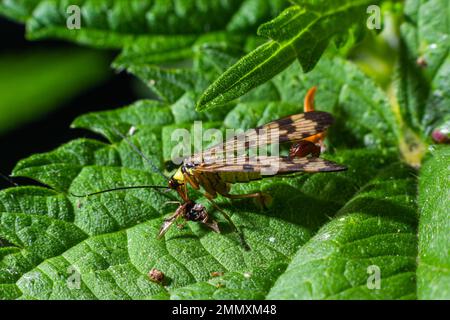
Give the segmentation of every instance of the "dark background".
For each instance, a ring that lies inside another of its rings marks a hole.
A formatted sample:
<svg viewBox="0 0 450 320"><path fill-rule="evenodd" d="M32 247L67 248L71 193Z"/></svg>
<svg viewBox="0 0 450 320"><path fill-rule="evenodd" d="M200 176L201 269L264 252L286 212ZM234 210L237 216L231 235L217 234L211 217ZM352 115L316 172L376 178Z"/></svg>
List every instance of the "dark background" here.
<svg viewBox="0 0 450 320"><path fill-rule="evenodd" d="M83 92L63 105L56 108L34 122L29 122L0 136L0 174L9 175L18 161L35 153L40 153L49 151L72 139L82 137L98 137L83 130L70 129L70 125L77 116L91 111L108 110L127 105L136 100L137 96L133 87L134 78L123 72L119 74L112 72L106 81ZM7 52L31 52L43 48L51 49L72 48L76 45L61 41L29 41L25 39L25 26L0 18L0 32L2 40L0 44L0 53ZM0 189L11 186L9 182L0 177ZM23 179L13 179L16 183L29 185L30 181ZM111 63L118 52L111 51L107 53Z"/></svg>

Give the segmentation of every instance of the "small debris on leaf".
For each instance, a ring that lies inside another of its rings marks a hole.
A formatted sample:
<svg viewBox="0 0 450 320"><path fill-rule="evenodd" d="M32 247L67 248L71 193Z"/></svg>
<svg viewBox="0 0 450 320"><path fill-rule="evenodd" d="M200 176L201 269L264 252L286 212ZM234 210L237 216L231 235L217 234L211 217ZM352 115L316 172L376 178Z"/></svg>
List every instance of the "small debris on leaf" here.
<svg viewBox="0 0 450 320"><path fill-rule="evenodd" d="M428 65L428 64L424 57L422 56L418 58L416 62L418 66L422 68L426 68Z"/></svg>
<svg viewBox="0 0 450 320"><path fill-rule="evenodd" d="M130 136L133 136L134 135L136 131L136 127L135 126L131 126L128 132L129 137Z"/></svg>
<svg viewBox="0 0 450 320"><path fill-rule="evenodd" d="M157 269L153 268L153 270L152 268L148 274L149 279L154 282L158 283L162 283L165 277L164 273L161 271Z"/></svg>
<svg viewBox="0 0 450 320"><path fill-rule="evenodd" d="M441 144L446 144L450 143L450 121L447 121L447 122L433 130L432 134L432 138L436 143Z"/></svg>

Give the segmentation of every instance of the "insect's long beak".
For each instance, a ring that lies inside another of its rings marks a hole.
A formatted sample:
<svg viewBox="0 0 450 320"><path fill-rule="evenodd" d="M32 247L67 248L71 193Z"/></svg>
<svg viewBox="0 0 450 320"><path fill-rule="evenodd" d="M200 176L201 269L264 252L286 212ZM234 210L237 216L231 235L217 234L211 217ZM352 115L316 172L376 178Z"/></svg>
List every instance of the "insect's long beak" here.
<svg viewBox="0 0 450 320"><path fill-rule="evenodd" d="M177 192L183 200L183 201L188 202L189 200L187 192L186 187L185 185L179 185L176 189Z"/></svg>
<svg viewBox="0 0 450 320"><path fill-rule="evenodd" d="M180 205L173 215L166 219L164 221L162 225L158 234L157 239L161 239L164 235L169 229L178 217L182 215L185 209L185 207L184 205Z"/></svg>
<svg viewBox="0 0 450 320"><path fill-rule="evenodd" d="M219 233L220 233L220 230L218 224L215 220L211 220L206 222L201 222L205 225L214 231L214 232Z"/></svg>

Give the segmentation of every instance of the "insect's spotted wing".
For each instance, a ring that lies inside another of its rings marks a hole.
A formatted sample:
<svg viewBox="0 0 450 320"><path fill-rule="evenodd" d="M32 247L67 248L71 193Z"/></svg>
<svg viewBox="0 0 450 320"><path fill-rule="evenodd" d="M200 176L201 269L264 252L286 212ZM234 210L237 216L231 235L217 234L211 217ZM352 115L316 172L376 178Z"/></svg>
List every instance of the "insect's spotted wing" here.
<svg viewBox="0 0 450 320"><path fill-rule="evenodd" d="M237 152L251 148L258 148L266 145L275 143L296 142L324 131L334 122L332 115L325 112L314 111L292 115L269 123L254 129L249 130L228 140L223 143L219 144L205 150L201 153L196 154L185 161L196 164L200 164L205 162L210 163L214 163L216 159L223 158L225 154L232 152Z"/></svg>
<svg viewBox="0 0 450 320"><path fill-rule="evenodd" d="M265 130L265 131L278 130L279 136L279 143L290 142L296 142L324 131L333 124L334 120L331 114L325 112L316 111L297 114L280 119L269 123L260 127L256 128L256 131Z"/></svg>
<svg viewBox="0 0 450 320"><path fill-rule="evenodd" d="M302 158L276 157L274 156L269 156L265 157L259 157L252 159L246 157L238 158L234 163L212 164L202 164L194 169L203 172L227 172L231 173L236 172L261 173L270 172L268 175L286 174L298 172L316 173L317 172L335 172L347 170L347 167L341 165L321 158L306 157Z"/></svg>

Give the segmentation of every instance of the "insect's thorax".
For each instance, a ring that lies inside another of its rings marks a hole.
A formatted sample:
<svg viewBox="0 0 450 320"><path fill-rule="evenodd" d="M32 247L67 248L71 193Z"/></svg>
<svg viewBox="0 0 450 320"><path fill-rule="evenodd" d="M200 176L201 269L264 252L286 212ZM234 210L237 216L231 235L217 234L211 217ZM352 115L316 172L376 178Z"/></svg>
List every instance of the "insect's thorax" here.
<svg viewBox="0 0 450 320"><path fill-rule="evenodd" d="M172 177L177 183L181 185L185 184L185 179L183 174L183 170L181 169L184 167L179 167Z"/></svg>
<svg viewBox="0 0 450 320"><path fill-rule="evenodd" d="M194 165L187 163L188 164L183 164L183 165L179 167L175 173L172 178L173 179L179 184L182 185L187 183L185 174L186 175L193 178L194 174L194 171L195 165Z"/></svg>

